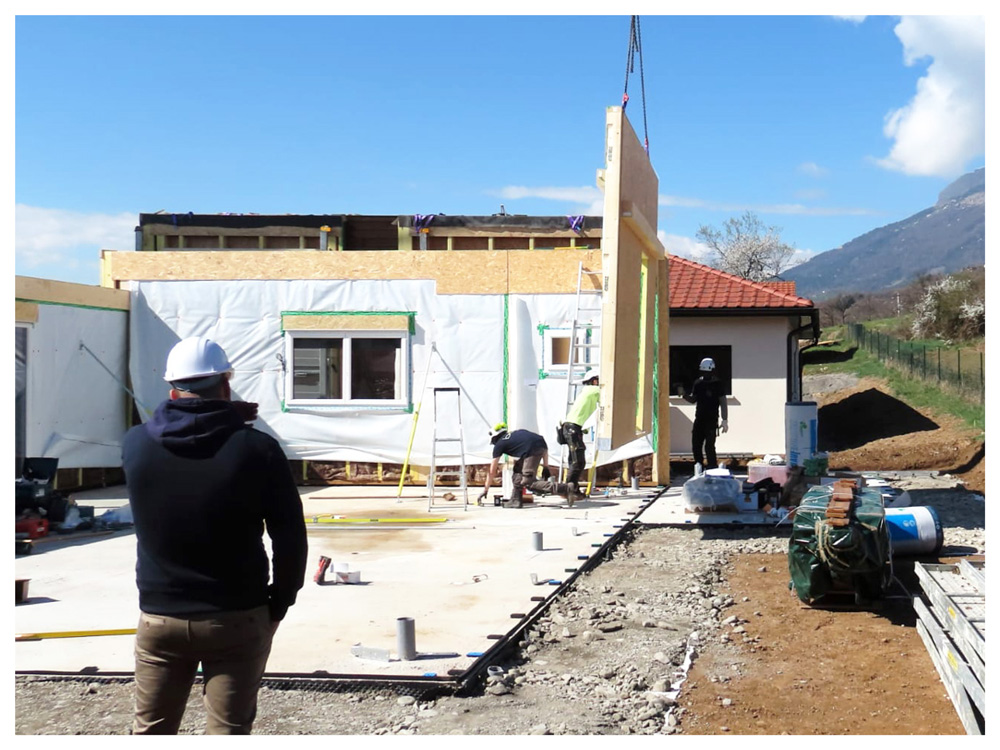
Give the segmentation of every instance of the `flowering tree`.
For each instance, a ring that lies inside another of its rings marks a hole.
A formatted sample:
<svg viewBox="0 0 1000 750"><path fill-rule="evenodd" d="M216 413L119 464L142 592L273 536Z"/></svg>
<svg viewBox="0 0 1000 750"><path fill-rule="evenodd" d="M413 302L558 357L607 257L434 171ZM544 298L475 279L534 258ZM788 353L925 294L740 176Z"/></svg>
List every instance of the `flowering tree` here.
<svg viewBox="0 0 1000 750"><path fill-rule="evenodd" d="M914 337L931 337L947 339L961 339L985 335L985 302L982 294L969 279L958 276L948 276L929 286L922 297L915 306L912 330Z"/></svg>
<svg viewBox="0 0 1000 750"><path fill-rule="evenodd" d="M705 225L700 226L696 236L713 250L713 265L721 270L752 281L764 281L774 278L789 267L795 249L781 240L779 227L766 226L754 212L746 211L742 216L731 218L724 223L721 230Z"/></svg>

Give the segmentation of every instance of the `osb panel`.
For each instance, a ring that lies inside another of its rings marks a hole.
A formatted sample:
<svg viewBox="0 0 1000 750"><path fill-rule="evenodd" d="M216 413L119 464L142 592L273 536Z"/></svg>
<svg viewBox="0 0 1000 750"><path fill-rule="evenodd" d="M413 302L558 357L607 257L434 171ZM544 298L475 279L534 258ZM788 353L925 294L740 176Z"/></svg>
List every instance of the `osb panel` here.
<svg viewBox="0 0 1000 750"><path fill-rule="evenodd" d="M600 252L595 250L523 251L456 251L446 252L394 252L372 251L329 252L295 251L224 251L135 253L130 251L104 254L113 280L227 280L344 279L352 280L423 279L436 281L438 294L575 293L579 261L592 270L600 268ZM583 288L599 289L594 276ZM508 264L510 268L510 282L508 286Z"/></svg>
<svg viewBox="0 0 1000 750"><path fill-rule="evenodd" d="M125 310L129 310L129 295L127 291L31 277L15 276L15 298L18 300L44 302Z"/></svg>
<svg viewBox="0 0 1000 750"><path fill-rule="evenodd" d="M653 408L650 370L653 360L653 301L661 276L652 264L646 278L646 295L641 294L642 262L644 251L656 238L635 233L646 227L655 232L658 181L646 154L620 106L607 109L603 186L605 191L602 260L605 283L601 341L601 415L598 438L599 450L612 450L650 432ZM622 220L622 209L627 206L629 210L641 212L646 223ZM644 370L640 387L640 361ZM645 304L645 317L640 316Z"/></svg>
<svg viewBox="0 0 1000 750"><path fill-rule="evenodd" d="M577 250L554 250L512 251L507 254L510 260L510 294L576 293L579 265L582 262L586 270L601 271L600 250ZM600 291L600 275L584 275L583 291Z"/></svg>
<svg viewBox="0 0 1000 750"><path fill-rule="evenodd" d="M409 330L409 316L403 315L378 315L296 314L282 314L282 326L285 330Z"/></svg>
<svg viewBox="0 0 1000 750"><path fill-rule="evenodd" d="M15 322L26 323L35 323L38 319L38 304L36 303L15 300Z"/></svg>

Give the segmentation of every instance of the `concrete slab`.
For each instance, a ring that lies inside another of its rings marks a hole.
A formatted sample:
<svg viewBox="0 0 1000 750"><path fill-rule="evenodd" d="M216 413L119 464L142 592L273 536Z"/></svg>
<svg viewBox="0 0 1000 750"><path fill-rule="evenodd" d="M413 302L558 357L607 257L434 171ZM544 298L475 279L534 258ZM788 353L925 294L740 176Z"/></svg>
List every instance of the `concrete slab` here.
<svg viewBox="0 0 1000 750"><path fill-rule="evenodd" d="M309 561L304 588L277 633L268 667L268 674L324 672L335 675L419 676L466 669L496 642L487 636L506 634L521 621L512 615L528 613L539 604L532 597L552 595L556 587L531 581L564 580L631 517L642 510L656 491L620 492L592 497L569 509L559 497L541 498L519 510L438 500L430 513L424 489L407 487L399 501L394 487L344 487L301 488L308 525ZM100 631L135 627L139 613L134 577L135 539L132 531L118 531L109 536L75 539L71 536L38 545L33 554L15 558L15 578L30 578L28 601L15 607L15 632ZM133 638L125 634L15 642L16 671L133 672ZM321 554L360 573L360 584L315 585L312 579ZM397 618L413 617L417 658L406 662L397 658ZM101 508L118 507L125 498L124 487L76 495L78 502ZM542 549L534 549L534 532L542 533Z"/></svg>

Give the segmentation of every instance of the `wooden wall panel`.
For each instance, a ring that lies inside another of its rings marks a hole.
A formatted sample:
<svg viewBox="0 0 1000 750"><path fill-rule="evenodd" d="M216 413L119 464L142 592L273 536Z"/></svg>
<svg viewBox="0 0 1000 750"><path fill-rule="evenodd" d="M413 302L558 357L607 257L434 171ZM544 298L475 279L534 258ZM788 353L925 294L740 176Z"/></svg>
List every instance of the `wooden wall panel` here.
<svg viewBox="0 0 1000 750"><path fill-rule="evenodd" d="M127 291L67 282L21 276L15 276L15 298L19 300L124 310L129 310L129 295Z"/></svg>
<svg viewBox="0 0 1000 750"><path fill-rule="evenodd" d="M310 314L282 313L281 320L283 330L377 330L408 331L410 326L410 315L375 314L368 315L362 314L341 315L335 314Z"/></svg>
<svg viewBox="0 0 1000 750"><path fill-rule="evenodd" d="M351 251L338 253L317 251L288 251L110 252L104 254L108 277L115 282L130 280L247 280L296 279L425 279L437 281L439 294L575 293L579 261L595 269L600 262L599 250L512 251L388 251Z"/></svg>
<svg viewBox="0 0 1000 750"><path fill-rule="evenodd" d="M646 153L620 107L610 107L607 112L603 186L605 191L602 254L604 292L601 343L601 416L598 433L598 450L612 450L651 432L654 404L652 398L652 370L654 359L654 307L661 277L657 267L666 255L655 234L657 218L658 180Z"/></svg>

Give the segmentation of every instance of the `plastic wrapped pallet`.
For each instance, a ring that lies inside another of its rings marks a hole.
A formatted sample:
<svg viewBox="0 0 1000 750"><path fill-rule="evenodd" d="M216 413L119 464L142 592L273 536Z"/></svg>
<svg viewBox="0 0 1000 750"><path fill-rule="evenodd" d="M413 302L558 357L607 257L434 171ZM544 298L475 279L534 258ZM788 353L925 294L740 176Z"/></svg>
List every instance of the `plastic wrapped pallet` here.
<svg viewBox="0 0 1000 750"><path fill-rule="evenodd" d="M682 496L686 509L695 512L707 512L725 510L738 510L742 499L742 484L726 472L716 473L712 470L706 473L688 480L684 484L682 488Z"/></svg>
<svg viewBox="0 0 1000 750"><path fill-rule="evenodd" d="M881 495L872 489L854 489L852 506L845 525L837 525L828 517L827 510L835 491L835 486L817 486L809 489L803 497L794 519L788 554L791 582L800 600L808 604L816 604L829 595L853 594L857 603L880 598L888 587L891 579L890 542Z"/></svg>

